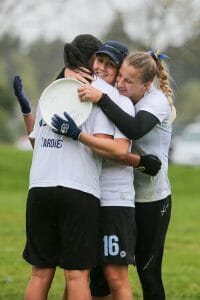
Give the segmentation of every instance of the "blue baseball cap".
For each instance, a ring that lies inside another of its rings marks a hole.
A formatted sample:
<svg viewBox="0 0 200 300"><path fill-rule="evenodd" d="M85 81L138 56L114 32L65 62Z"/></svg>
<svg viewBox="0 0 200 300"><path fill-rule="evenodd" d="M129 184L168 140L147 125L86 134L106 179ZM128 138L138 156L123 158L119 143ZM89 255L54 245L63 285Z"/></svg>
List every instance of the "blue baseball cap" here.
<svg viewBox="0 0 200 300"><path fill-rule="evenodd" d="M127 55L128 53L128 49L125 44L121 43L122 42L111 40L109 40L102 44L96 52L97 56L99 54L105 54L109 56L119 68L120 64L121 65L124 59Z"/></svg>

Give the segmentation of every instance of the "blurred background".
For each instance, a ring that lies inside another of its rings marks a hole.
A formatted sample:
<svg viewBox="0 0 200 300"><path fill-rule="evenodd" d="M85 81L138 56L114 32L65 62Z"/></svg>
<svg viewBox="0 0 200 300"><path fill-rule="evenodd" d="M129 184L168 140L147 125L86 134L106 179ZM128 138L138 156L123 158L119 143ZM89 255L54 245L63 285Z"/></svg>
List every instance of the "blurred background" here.
<svg viewBox="0 0 200 300"><path fill-rule="evenodd" d="M15 74L21 74L25 89L31 101L34 111L41 93L46 86L57 76L63 65L63 46L65 42L70 42L77 34L88 33L96 35L103 41L110 39L119 40L127 44L130 50L143 50L158 49L167 53L170 58L168 62L173 81L173 87L175 95L175 104L177 111L177 118L174 124L173 138L170 159L177 163L182 163L181 154L185 163L192 164L200 163L200 57L200 0L194 0L189 1L183 0L103 0L99 1L87 0L1 0L0 5L0 130L0 144L11 143L26 148L25 132L18 104L13 92L12 83ZM183 149L188 151L183 153Z"/></svg>

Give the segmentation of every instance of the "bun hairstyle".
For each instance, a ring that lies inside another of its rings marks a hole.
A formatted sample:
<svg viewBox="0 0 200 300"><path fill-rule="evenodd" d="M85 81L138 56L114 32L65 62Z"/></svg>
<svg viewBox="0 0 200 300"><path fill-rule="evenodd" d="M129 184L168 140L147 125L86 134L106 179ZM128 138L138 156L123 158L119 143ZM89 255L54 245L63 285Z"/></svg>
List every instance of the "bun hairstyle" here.
<svg viewBox="0 0 200 300"><path fill-rule="evenodd" d="M91 66L91 60L92 56L98 49L101 45L101 41L97 38L92 35L88 34L83 34L76 36L76 38L70 43L66 43L64 46L64 60L65 66L70 68L73 69L82 67L86 67L88 69L92 71Z"/></svg>
<svg viewBox="0 0 200 300"><path fill-rule="evenodd" d="M67 67L71 69L75 69L79 68L80 69L83 67L87 68L90 72L90 74L94 74L91 67L91 63L92 57L96 52L102 44L100 40L96 37L92 35L88 34L80 34L73 39L71 43L66 43L64 46L64 60L65 66L59 74L56 79L63 78L64 78L64 73L65 67Z"/></svg>
<svg viewBox="0 0 200 300"><path fill-rule="evenodd" d="M64 59L65 67L67 67L71 69L74 69L80 67L85 67L90 68L87 60L84 60L81 54L81 53L75 45L74 47L72 43L66 43L64 46Z"/></svg>
<svg viewBox="0 0 200 300"><path fill-rule="evenodd" d="M149 81L153 81L157 78L156 82L159 89L160 88L167 98L172 110L172 114L171 118L173 122L176 116L176 110L173 104L173 91L170 85L170 76L167 64L163 61L169 57L165 54L158 51L141 52L137 51L129 55L126 59L128 65L135 67L136 69L140 69L140 73L139 77L142 83L145 83Z"/></svg>

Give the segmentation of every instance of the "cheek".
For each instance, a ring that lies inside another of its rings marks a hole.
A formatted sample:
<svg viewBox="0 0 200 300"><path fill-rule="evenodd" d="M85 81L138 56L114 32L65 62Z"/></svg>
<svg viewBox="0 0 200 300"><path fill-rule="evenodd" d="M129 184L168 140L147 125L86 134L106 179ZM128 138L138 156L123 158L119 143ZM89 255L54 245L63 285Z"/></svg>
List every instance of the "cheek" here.
<svg viewBox="0 0 200 300"><path fill-rule="evenodd" d="M107 68L107 73L111 76L116 77L118 72L116 69L112 68Z"/></svg>
<svg viewBox="0 0 200 300"><path fill-rule="evenodd" d="M99 64L97 60L95 60L93 64L93 69L94 71L98 69L99 68Z"/></svg>
<svg viewBox="0 0 200 300"><path fill-rule="evenodd" d="M134 93L135 95L136 90L134 86L128 85L127 86L127 90L129 94L130 98Z"/></svg>

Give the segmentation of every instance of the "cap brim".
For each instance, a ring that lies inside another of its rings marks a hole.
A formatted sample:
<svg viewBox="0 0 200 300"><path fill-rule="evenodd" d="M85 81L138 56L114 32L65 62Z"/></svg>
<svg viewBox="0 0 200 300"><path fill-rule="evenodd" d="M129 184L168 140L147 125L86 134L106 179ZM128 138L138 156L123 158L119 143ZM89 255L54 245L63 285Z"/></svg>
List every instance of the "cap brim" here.
<svg viewBox="0 0 200 300"><path fill-rule="evenodd" d="M107 51L98 51L96 52L97 56L99 54L104 54L109 56L114 62L117 66L120 64L119 60L117 58L114 54Z"/></svg>

